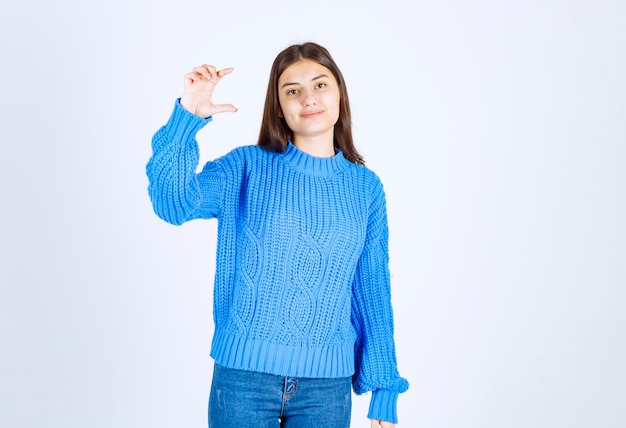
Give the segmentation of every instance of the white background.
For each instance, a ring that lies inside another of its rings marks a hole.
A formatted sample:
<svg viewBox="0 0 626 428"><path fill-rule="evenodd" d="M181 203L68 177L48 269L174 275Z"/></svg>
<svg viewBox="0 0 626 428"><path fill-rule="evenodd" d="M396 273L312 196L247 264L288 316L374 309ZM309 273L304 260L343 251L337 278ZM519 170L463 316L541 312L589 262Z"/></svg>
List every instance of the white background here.
<svg viewBox="0 0 626 428"><path fill-rule="evenodd" d="M0 175L0 427L41 427L204 427L212 363L209 357L216 223L199 221L174 228L154 216L147 194L145 170L152 134L166 121L182 88L182 75L201 62L237 68L219 87L215 100L236 104L240 112L220 115L198 135L203 161L256 140L270 64L278 52L290 44L313 40L327 47L345 74L352 103L356 141L368 164L383 179L388 197L397 349L400 371L412 385L399 401L400 426L437 428L624 427L626 422L626 4L623 0L429 1L209 1L4 1L0 9L1 58ZM367 397L355 397L352 427L366 427Z"/></svg>

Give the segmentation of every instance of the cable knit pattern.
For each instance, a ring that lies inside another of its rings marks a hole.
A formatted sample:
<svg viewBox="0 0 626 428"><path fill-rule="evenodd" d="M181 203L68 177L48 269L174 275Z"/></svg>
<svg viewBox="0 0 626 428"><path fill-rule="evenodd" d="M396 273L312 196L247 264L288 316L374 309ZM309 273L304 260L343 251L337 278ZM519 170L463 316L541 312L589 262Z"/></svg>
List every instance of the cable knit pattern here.
<svg viewBox="0 0 626 428"><path fill-rule="evenodd" d="M352 376L355 393L373 391L368 417L396 422L396 396L408 388L408 382L399 376L396 366L388 266L388 234L384 190L378 177L368 169L347 161L340 152L330 158L316 158L301 151L290 143L285 153L270 152L257 146L243 146L205 165L200 173L196 173L199 157L195 133L212 119L202 119L184 110L177 101L170 120L153 136L153 154L147 166L149 193L156 214L169 223L179 225L195 218L218 218L218 239L214 293L215 332L210 353L217 363L232 368L270 373L283 376L320 378Z"/></svg>

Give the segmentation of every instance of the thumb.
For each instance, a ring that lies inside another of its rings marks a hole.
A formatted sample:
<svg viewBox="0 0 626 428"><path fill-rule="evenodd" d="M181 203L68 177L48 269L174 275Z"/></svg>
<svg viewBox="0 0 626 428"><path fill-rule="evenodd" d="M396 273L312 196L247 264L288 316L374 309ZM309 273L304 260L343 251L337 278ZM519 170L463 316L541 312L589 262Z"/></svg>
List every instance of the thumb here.
<svg viewBox="0 0 626 428"><path fill-rule="evenodd" d="M238 110L234 105L230 104L219 104L214 106L215 110L215 113L230 112L237 112Z"/></svg>

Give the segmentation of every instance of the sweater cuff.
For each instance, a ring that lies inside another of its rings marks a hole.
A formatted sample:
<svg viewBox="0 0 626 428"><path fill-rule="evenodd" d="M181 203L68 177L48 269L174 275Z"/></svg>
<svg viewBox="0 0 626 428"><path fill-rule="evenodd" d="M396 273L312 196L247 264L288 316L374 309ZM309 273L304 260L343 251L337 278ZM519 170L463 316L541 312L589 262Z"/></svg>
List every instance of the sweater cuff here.
<svg viewBox="0 0 626 428"><path fill-rule="evenodd" d="M368 416L369 419L380 420L394 423L397 423L397 401L399 392L385 389L379 389L372 392Z"/></svg>
<svg viewBox="0 0 626 428"><path fill-rule="evenodd" d="M189 136L194 135L208 123L212 121L212 117L202 118L190 112L181 106L180 102L180 98L176 99L174 109L165 127L167 133L171 135L174 141L186 141Z"/></svg>

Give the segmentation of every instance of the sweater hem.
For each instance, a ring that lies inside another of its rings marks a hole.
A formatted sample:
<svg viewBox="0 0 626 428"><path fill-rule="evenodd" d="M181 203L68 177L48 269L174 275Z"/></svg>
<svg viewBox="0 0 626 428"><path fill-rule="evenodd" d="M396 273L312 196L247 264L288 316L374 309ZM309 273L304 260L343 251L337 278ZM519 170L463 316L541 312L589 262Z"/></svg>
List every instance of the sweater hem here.
<svg viewBox="0 0 626 428"><path fill-rule="evenodd" d="M352 343L341 346L324 346L288 345L275 343L233 335L226 332L216 331L212 341L211 356L217 363L228 368L266 373L282 376L310 378L335 378L348 377L354 375L354 347Z"/></svg>

